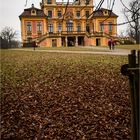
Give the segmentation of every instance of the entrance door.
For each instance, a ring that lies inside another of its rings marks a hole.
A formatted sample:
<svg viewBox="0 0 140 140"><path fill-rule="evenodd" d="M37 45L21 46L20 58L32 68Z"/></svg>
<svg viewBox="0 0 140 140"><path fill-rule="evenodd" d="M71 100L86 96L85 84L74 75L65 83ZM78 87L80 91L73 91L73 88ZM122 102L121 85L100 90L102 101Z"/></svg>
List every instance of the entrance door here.
<svg viewBox="0 0 140 140"><path fill-rule="evenodd" d="M57 47L57 40L56 39L52 39L52 47Z"/></svg>
<svg viewBox="0 0 140 140"><path fill-rule="evenodd" d="M74 46L75 42L75 38L73 37L69 37L67 38L68 40L68 46Z"/></svg>
<svg viewBox="0 0 140 140"><path fill-rule="evenodd" d="M83 46L84 46L84 37L80 36L79 38L78 36L78 45Z"/></svg>
<svg viewBox="0 0 140 140"><path fill-rule="evenodd" d="M98 37L96 40L96 46L100 46L101 44L100 43L100 39Z"/></svg>
<svg viewBox="0 0 140 140"><path fill-rule="evenodd" d="M65 37L62 37L61 40L61 44L62 46L66 46Z"/></svg>

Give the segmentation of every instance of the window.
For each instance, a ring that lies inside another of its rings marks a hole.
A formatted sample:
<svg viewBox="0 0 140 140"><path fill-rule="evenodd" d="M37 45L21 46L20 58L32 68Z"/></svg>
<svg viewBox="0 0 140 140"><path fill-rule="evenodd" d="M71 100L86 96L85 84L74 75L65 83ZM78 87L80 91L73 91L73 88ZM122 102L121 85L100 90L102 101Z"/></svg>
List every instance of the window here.
<svg viewBox="0 0 140 140"><path fill-rule="evenodd" d="M48 17L51 18L52 18L52 11L49 10L48 13Z"/></svg>
<svg viewBox="0 0 140 140"><path fill-rule="evenodd" d="M52 0L47 0L47 4L52 4Z"/></svg>
<svg viewBox="0 0 140 140"><path fill-rule="evenodd" d="M72 32L73 30L73 21L69 20L67 21L66 22L66 28L67 32Z"/></svg>
<svg viewBox="0 0 140 140"><path fill-rule="evenodd" d="M104 23L100 22L100 31L103 32L104 28L103 24Z"/></svg>
<svg viewBox="0 0 140 140"><path fill-rule="evenodd" d="M89 11L86 11L86 15L85 13L87 19L89 16Z"/></svg>
<svg viewBox="0 0 140 140"><path fill-rule="evenodd" d="M37 32L41 32L42 30L42 22L38 22L37 25Z"/></svg>
<svg viewBox="0 0 140 140"><path fill-rule="evenodd" d="M58 24L58 32L61 32L62 30L62 25L60 24Z"/></svg>
<svg viewBox="0 0 140 140"><path fill-rule="evenodd" d="M77 11L76 13L76 17L80 17L80 11Z"/></svg>
<svg viewBox="0 0 140 140"><path fill-rule="evenodd" d="M27 32L31 32L32 31L32 27L31 22L27 22Z"/></svg>
<svg viewBox="0 0 140 140"><path fill-rule="evenodd" d="M81 30L81 26L79 22L77 25L77 32L80 32Z"/></svg>
<svg viewBox="0 0 140 140"><path fill-rule="evenodd" d="M32 10L32 13L35 14L35 10Z"/></svg>
<svg viewBox="0 0 140 140"><path fill-rule="evenodd" d="M59 18L63 16L62 15L61 11L58 11L58 16Z"/></svg>
<svg viewBox="0 0 140 140"><path fill-rule="evenodd" d="M31 15L36 15L36 10L32 10L31 13Z"/></svg>
<svg viewBox="0 0 140 140"><path fill-rule="evenodd" d="M108 31L111 32L112 32L112 22L109 22L108 25Z"/></svg>
<svg viewBox="0 0 140 140"><path fill-rule="evenodd" d="M104 15L108 15L108 11L106 10L102 13L104 13Z"/></svg>
<svg viewBox="0 0 140 140"><path fill-rule="evenodd" d="M52 47L56 47L57 45L57 39L52 39Z"/></svg>
<svg viewBox="0 0 140 140"><path fill-rule="evenodd" d="M94 23L93 25L93 33L94 31Z"/></svg>
<svg viewBox="0 0 140 140"><path fill-rule="evenodd" d="M88 5L89 4L89 0L85 0L85 4Z"/></svg>
<svg viewBox="0 0 140 140"><path fill-rule="evenodd" d="M48 31L49 33L53 33L53 24L49 24L48 27Z"/></svg>
<svg viewBox="0 0 140 140"><path fill-rule="evenodd" d="M89 24L86 24L86 30L89 34L90 31Z"/></svg>

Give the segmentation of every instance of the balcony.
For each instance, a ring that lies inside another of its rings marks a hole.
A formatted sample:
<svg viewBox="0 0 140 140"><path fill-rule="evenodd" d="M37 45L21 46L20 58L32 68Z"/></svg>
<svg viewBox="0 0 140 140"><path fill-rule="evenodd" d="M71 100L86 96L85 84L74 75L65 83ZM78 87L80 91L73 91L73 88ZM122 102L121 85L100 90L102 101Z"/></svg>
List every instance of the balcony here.
<svg viewBox="0 0 140 140"><path fill-rule="evenodd" d="M79 35L83 34L82 35L86 33L85 31L62 31L61 34L64 35L78 35L81 34Z"/></svg>
<svg viewBox="0 0 140 140"><path fill-rule="evenodd" d="M57 33L51 32L50 33L49 31L48 36L54 37L52 36L60 36L61 34L61 32L55 32Z"/></svg>
<svg viewBox="0 0 140 140"><path fill-rule="evenodd" d="M38 36L41 36L42 35L42 31L37 31Z"/></svg>

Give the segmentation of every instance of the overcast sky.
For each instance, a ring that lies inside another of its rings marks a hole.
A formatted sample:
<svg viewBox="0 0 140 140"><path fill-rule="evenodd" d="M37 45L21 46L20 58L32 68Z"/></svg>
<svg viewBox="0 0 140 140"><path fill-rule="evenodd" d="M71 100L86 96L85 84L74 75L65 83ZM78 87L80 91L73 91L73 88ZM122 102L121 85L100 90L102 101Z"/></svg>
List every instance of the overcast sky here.
<svg viewBox="0 0 140 140"><path fill-rule="evenodd" d="M41 0L28 0L27 6L25 7L26 0L0 0L0 30L6 26L12 27L12 28L18 32L19 36L18 38L20 39L20 23L19 16L23 11L25 8L29 8L33 2L35 6L36 7L40 8L39 3L40 5ZM121 11L122 11L123 6L122 5L120 2L120 0L116 0L113 8L113 12L119 16L118 19L118 23L125 22L125 19ZM122 31L126 32L125 31L127 27L127 25L122 25L124 26L118 26L118 34ZM107 8L107 1L114 1L112 0L105 0L104 4L103 2L103 7L106 8ZM125 5L128 6L131 0L123 0ZM94 5L97 6L100 0L92 0L94 1ZM63 1L61 0L56 0L59 1ZM68 0L64 0L66 1Z"/></svg>

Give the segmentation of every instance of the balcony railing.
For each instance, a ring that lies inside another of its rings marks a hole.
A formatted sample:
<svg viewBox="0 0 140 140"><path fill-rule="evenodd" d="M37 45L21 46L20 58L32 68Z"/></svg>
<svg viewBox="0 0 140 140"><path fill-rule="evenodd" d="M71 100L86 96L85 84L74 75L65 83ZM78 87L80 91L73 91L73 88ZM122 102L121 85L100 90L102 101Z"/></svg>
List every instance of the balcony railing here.
<svg viewBox="0 0 140 140"><path fill-rule="evenodd" d="M27 35L29 36L32 35L32 31L27 31Z"/></svg>
<svg viewBox="0 0 140 140"><path fill-rule="evenodd" d="M40 37L42 35L42 31L37 31L37 33Z"/></svg>
<svg viewBox="0 0 140 140"><path fill-rule="evenodd" d="M85 34L85 31L62 31L61 34Z"/></svg>
<svg viewBox="0 0 140 140"><path fill-rule="evenodd" d="M93 32L93 35L96 36L103 36L104 34L104 32Z"/></svg>

